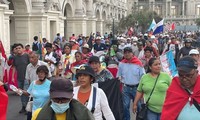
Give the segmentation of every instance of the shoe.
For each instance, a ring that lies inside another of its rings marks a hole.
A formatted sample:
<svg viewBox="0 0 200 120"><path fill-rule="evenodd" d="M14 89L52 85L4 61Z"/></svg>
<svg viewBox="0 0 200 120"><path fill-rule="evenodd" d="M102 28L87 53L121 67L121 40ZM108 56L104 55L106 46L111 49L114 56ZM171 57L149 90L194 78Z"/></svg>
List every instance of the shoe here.
<svg viewBox="0 0 200 120"><path fill-rule="evenodd" d="M25 107L21 107L23 108L18 112L21 113L25 113L26 112Z"/></svg>

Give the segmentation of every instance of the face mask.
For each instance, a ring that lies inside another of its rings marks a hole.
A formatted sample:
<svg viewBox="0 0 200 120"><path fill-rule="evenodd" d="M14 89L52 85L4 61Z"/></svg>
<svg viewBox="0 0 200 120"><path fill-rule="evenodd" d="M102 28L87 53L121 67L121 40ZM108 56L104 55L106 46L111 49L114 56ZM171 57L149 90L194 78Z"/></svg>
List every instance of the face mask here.
<svg viewBox="0 0 200 120"><path fill-rule="evenodd" d="M61 114L65 112L69 107L69 102L60 104L57 103L52 101L51 107L56 114Z"/></svg>

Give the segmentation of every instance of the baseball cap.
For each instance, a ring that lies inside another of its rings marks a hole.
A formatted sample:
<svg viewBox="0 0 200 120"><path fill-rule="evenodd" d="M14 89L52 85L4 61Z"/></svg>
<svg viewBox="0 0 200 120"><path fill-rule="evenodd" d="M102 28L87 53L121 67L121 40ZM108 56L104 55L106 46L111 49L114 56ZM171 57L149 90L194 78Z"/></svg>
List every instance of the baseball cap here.
<svg viewBox="0 0 200 120"><path fill-rule="evenodd" d="M177 69L185 72L189 72L193 69L197 69L198 66L197 61L193 58L189 56L186 56L182 58L178 61L177 68Z"/></svg>
<svg viewBox="0 0 200 120"><path fill-rule="evenodd" d="M93 69L89 66L88 65L86 66L81 66L79 70L76 75L76 79L80 74L85 74L89 75L93 77L95 77L95 73Z"/></svg>
<svg viewBox="0 0 200 120"><path fill-rule="evenodd" d="M95 62L99 62L100 63L99 57L95 56L91 56L89 59L88 63Z"/></svg>
<svg viewBox="0 0 200 120"><path fill-rule="evenodd" d="M199 51L196 49L192 49L191 51L190 49L189 55L193 54L198 55L199 55Z"/></svg>
<svg viewBox="0 0 200 120"><path fill-rule="evenodd" d="M72 82L68 79L60 77L55 79L51 82L50 87L50 98L72 98L73 94L73 86Z"/></svg>
<svg viewBox="0 0 200 120"><path fill-rule="evenodd" d="M131 52L132 52L132 48L128 47L125 47L124 50L124 52L128 52L126 51Z"/></svg>

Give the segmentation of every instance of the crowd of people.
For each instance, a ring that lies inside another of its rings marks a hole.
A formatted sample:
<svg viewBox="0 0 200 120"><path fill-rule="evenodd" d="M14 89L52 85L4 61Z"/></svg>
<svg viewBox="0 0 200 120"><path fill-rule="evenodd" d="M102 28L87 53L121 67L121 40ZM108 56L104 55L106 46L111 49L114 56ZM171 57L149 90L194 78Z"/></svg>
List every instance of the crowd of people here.
<svg viewBox="0 0 200 120"><path fill-rule="evenodd" d="M100 37L100 33L91 35L86 37L81 34L77 36L74 34L67 40L58 33L52 43L45 38L40 42L37 35L33 39L33 43L24 45L20 43L16 43L12 45L11 52L7 62L9 66L7 73L7 79L0 83L0 92L2 97L0 101L0 114L3 115L0 120L6 120L6 109L8 96L5 94L7 89L11 90L9 86L14 84L18 89L17 93L22 90L21 101L21 109L18 113L27 115L27 120L50 120L54 119L59 120L104 120L131 120L130 107L136 116L141 109L141 104L148 100L147 120L200 120L200 81L199 42L199 33L185 32L178 32L176 33L171 33L155 35L147 34L138 34L133 36L119 35L116 39L110 34L106 33ZM177 68L178 74L172 78L169 74L163 71L159 57L169 51L172 51L175 64ZM32 110L27 112L26 109L27 103L31 100L33 101Z"/></svg>

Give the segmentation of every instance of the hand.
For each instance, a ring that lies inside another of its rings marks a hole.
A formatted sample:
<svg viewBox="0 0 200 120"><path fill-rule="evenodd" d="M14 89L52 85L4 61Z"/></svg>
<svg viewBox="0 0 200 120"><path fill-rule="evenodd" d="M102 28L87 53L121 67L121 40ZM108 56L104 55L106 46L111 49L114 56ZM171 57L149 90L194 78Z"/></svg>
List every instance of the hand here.
<svg viewBox="0 0 200 120"><path fill-rule="evenodd" d="M137 104L133 104L133 106L132 110L135 115L137 112Z"/></svg>
<svg viewBox="0 0 200 120"><path fill-rule="evenodd" d="M1 80L0 82L0 86L3 86L4 84Z"/></svg>

